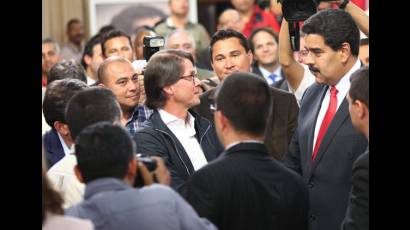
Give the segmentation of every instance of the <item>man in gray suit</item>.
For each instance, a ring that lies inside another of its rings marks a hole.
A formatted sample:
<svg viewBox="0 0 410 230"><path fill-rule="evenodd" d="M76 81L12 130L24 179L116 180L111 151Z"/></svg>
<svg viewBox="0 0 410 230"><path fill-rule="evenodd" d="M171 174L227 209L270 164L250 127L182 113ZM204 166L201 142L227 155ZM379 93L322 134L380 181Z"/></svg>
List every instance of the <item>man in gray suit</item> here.
<svg viewBox="0 0 410 230"><path fill-rule="evenodd" d="M298 125L284 160L286 165L302 175L309 189L310 209L310 229L321 230L338 229L343 219L347 207L352 173L352 165L354 161L367 148L367 140L363 135L356 131L349 116L348 105L346 98L350 85L349 79L352 73L360 68L361 64L358 58L359 44L359 31L351 16L342 10L328 9L317 13L305 21L302 31L306 34L305 41L305 49L306 53L305 62L315 77L315 82L305 92L302 98L298 121Z"/></svg>

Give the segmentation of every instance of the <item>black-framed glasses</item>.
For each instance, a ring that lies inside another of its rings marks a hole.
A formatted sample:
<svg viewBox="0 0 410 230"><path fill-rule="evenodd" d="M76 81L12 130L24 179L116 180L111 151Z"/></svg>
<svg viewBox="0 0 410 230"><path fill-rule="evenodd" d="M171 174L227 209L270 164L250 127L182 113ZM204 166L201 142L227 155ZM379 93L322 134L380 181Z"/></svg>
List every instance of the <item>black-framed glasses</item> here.
<svg viewBox="0 0 410 230"><path fill-rule="evenodd" d="M210 108L211 113L213 113L217 111L217 105L215 104L210 104L209 108Z"/></svg>
<svg viewBox="0 0 410 230"><path fill-rule="evenodd" d="M185 76L181 76L180 79L183 79L189 81L193 81L191 82L195 83L195 78L197 77L197 73L192 73L189 75Z"/></svg>

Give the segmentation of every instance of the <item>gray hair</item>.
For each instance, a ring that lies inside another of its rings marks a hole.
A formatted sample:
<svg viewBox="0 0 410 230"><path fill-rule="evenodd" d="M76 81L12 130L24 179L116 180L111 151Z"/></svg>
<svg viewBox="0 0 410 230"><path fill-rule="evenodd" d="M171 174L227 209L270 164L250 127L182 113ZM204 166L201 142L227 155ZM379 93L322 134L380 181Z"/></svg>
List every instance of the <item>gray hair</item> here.
<svg viewBox="0 0 410 230"><path fill-rule="evenodd" d="M53 39L49 37L47 38L46 38L42 40L42 44L51 44L53 45L55 50L57 54L60 54L61 49L60 48L59 44Z"/></svg>

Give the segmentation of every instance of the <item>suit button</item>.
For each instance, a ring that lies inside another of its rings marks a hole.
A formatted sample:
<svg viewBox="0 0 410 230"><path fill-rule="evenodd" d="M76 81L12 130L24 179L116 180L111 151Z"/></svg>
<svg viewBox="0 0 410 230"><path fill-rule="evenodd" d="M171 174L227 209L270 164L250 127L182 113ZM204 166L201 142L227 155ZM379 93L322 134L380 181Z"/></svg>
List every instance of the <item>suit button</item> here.
<svg viewBox="0 0 410 230"><path fill-rule="evenodd" d="M312 222L316 220L316 216L312 214L309 216L309 221Z"/></svg>
<svg viewBox="0 0 410 230"><path fill-rule="evenodd" d="M308 185L309 188L313 188L314 187L314 183L313 182L309 182Z"/></svg>

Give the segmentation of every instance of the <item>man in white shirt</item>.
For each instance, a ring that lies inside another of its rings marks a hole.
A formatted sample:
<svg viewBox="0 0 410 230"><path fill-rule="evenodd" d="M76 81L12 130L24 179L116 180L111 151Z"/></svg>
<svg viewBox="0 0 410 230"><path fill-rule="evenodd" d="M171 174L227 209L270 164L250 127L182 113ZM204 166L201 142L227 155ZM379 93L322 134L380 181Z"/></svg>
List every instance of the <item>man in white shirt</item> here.
<svg viewBox="0 0 410 230"><path fill-rule="evenodd" d="M153 55L147 65L144 76L144 82L146 94L146 105L150 108L154 109L154 113L143 125L142 129L138 130L135 136L135 140L137 144L137 150L139 153L159 155L164 158L171 173L172 182L170 186L184 196L186 188L186 183L192 174L197 170L205 165L210 161L216 158L223 149L217 138L213 124L208 120L189 109L200 103L199 96L199 89L200 81L196 77L193 58L191 54L181 50L162 50Z"/></svg>
<svg viewBox="0 0 410 230"><path fill-rule="evenodd" d="M118 103L113 93L107 89L99 87L93 87L80 92L72 97L67 106L66 117L68 127L71 133L72 138L75 139L84 127L102 121L108 121L114 123L120 123L121 111ZM79 182L75 175L73 170L77 162L75 155L73 154L74 148L71 149L70 153L48 170L47 175L53 183L56 188L63 194L64 200L64 208L67 208L81 201L84 193L84 184Z"/></svg>
<svg viewBox="0 0 410 230"><path fill-rule="evenodd" d="M102 54L101 43L102 39L101 39L100 35L95 35L87 42L85 46L84 51L81 62L82 65L86 71L87 75L87 84L90 85L94 84L98 79L97 72L99 67L103 60Z"/></svg>

